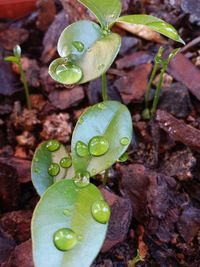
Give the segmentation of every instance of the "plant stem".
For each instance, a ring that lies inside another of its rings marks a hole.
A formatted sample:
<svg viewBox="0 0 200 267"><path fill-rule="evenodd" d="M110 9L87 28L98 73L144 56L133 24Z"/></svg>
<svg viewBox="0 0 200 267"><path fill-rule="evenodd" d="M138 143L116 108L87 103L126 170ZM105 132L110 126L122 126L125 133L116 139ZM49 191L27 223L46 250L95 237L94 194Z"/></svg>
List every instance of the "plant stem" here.
<svg viewBox="0 0 200 267"><path fill-rule="evenodd" d="M30 99L29 90L25 74L22 67L21 61L20 59L18 64L20 72L21 80L23 84L25 91L26 98L27 104L28 109L31 110L32 107Z"/></svg>
<svg viewBox="0 0 200 267"><path fill-rule="evenodd" d="M151 111L151 116L154 116L155 113L157 108L158 102L160 96L161 88L163 81L164 75L167 69L167 64L163 64L163 67L160 74L160 78L156 88L156 90L153 103Z"/></svg>
<svg viewBox="0 0 200 267"><path fill-rule="evenodd" d="M106 73L105 73L103 74L102 75L102 95L103 101L107 101L108 100L107 91L107 86Z"/></svg>

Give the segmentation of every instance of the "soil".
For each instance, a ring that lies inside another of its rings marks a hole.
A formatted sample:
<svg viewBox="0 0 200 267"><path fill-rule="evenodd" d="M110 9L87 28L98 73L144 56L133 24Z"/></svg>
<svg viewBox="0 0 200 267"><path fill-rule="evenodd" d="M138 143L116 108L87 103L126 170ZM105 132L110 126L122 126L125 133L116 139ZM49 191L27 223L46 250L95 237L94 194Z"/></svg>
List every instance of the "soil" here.
<svg viewBox="0 0 200 267"><path fill-rule="evenodd" d="M174 25L187 44L171 63L165 76L158 109L154 119L147 121L142 120L141 113L144 108L144 96L153 64L153 59L160 45L164 45L167 52L179 45L143 29L141 38L141 30L136 26L128 30L121 25L116 25L113 29L123 37L120 53L108 73L108 91L109 99L121 101L127 105L132 115L134 131L133 139L128 151L129 157L127 162L113 166L109 171L108 186L102 186L100 175L97 181L106 199L112 207L112 213L107 237L103 248L91 267L125 267L136 255L138 249L143 260L135 266L188 267L200 267L200 94L200 12L199 1L193 0L123 0L123 13L143 13L155 15ZM32 185L30 172L31 160L36 147L43 141L49 139L57 139L69 147L72 132L77 119L85 108L101 100L101 80L96 80L84 85L68 88L53 81L48 74L48 65L57 56L56 45L59 35L65 27L76 20L88 18L95 20L77 1L71 0L38 0L36 10L27 17L16 20L0 19L0 212L0 267L32 267L30 224L33 210L39 199ZM27 110L24 92L16 66L2 59L10 54L17 43L21 45L23 57L23 65L31 93L32 110ZM153 93L160 76L156 76L152 90Z"/></svg>

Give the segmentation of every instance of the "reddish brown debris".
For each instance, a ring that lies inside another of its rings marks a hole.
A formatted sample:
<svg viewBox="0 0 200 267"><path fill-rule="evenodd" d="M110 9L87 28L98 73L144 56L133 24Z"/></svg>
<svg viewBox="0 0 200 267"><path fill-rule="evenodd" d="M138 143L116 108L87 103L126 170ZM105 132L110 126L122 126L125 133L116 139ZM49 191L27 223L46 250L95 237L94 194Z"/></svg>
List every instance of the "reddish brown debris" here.
<svg viewBox="0 0 200 267"><path fill-rule="evenodd" d="M200 151L200 141L199 143L200 137L200 130L198 130L186 124L182 121L177 119L166 111L158 110L156 114L156 119L159 124L160 128L161 128L165 131L176 141L178 141L182 143L195 150Z"/></svg>
<svg viewBox="0 0 200 267"><path fill-rule="evenodd" d="M45 32L48 28L49 26L52 22L56 14L55 0L38 0L37 2L38 14L38 18L36 24L38 28L39 29ZM48 13L48 17L47 15Z"/></svg>
<svg viewBox="0 0 200 267"><path fill-rule="evenodd" d="M28 39L29 34L27 30L22 28L12 28L1 31L0 32L0 46L4 47L5 49L12 50L17 44L21 44L22 43L26 40Z"/></svg>
<svg viewBox="0 0 200 267"><path fill-rule="evenodd" d="M138 66L133 70L128 72L126 76L122 77L115 82L115 86L116 86L125 104L128 104L132 102L140 102L144 100L144 97L146 90L148 82L148 78L152 68L152 64L148 63L149 64L143 64Z"/></svg>
<svg viewBox="0 0 200 267"><path fill-rule="evenodd" d="M102 252L106 252L108 251L114 246L124 241L127 235L130 224L131 223L132 211L131 205L129 200L118 196L104 188L101 188L101 191L107 201L111 207L111 218L110 218L108 230L105 242L102 248Z"/></svg>
<svg viewBox="0 0 200 267"><path fill-rule="evenodd" d="M186 58L183 54L179 53L171 62L168 69L169 73L178 81L184 84L196 98L200 100L200 70L199 70L192 64L190 60Z"/></svg>
<svg viewBox="0 0 200 267"><path fill-rule="evenodd" d="M11 212L3 214L0 220L0 226L4 232L10 236L14 239L19 243L24 242L29 239L30 239L31 234L30 231L31 220L32 216L32 211L14 211L12 212Z"/></svg>

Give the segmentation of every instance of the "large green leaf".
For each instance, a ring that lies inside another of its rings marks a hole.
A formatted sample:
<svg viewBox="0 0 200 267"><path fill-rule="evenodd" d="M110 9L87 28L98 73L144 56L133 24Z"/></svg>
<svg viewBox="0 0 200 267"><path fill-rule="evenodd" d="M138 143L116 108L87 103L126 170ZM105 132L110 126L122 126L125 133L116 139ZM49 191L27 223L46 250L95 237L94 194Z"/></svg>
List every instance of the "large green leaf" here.
<svg viewBox="0 0 200 267"><path fill-rule="evenodd" d="M115 101L106 101L95 105L89 108L83 113L78 122L73 133L72 140L72 158L73 164L75 171L86 170L93 176L108 168L114 164L118 159L126 150L131 141L132 137L132 122L130 113L125 105ZM96 136L102 136L108 141L109 147L108 152L100 156L91 156L91 153L87 155L80 157L77 153L77 142L80 141L88 146L91 139ZM120 142L123 138L128 142L124 145Z"/></svg>
<svg viewBox="0 0 200 267"><path fill-rule="evenodd" d="M120 15L122 9L122 5L120 0L79 0L80 4L81 3L89 9L97 18L103 28L108 28L108 26L114 22Z"/></svg>
<svg viewBox="0 0 200 267"><path fill-rule="evenodd" d="M116 22L120 22L132 24L146 25L147 26L153 30L164 35L165 36L175 41L185 44L185 43L181 38L176 30L173 26L158 18L150 15L126 15L128 16L119 17Z"/></svg>
<svg viewBox="0 0 200 267"><path fill-rule="evenodd" d="M58 150L51 152L47 149L47 145L49 141L46 141L41 144L36 150L32 161L32 166L31 170L32 180L34 186L38 194L41 195L45 192L47 188L57 181L64 178L71 178L74 176L73 167L68 168L64 168L60 166L60 172L54 177L50 175L49 176L48 169L50 167L51 163L56 163L60 165L60 160L64 158L69 156L65 147L61 144Z"/></svg>
<svg viewBox="0 0 200 267"><path fill-rule="evenodd" d="M104 241L107 229L107 224L101 224L94 220L91 214L91 208L94 202L101 200L102 196L99 190L95 186L91 184L84 188L77 188L72 180L64 180L58 182L49 188L42 197L35 210L32 221L33 256L35 267L89 267L98 253ZM77 236L82 236L82 240L77 243L70 251L63 252L54 247L53 238L54 233L61 228L69 228L73 230Z"/></svg>
<svg viewBox="0 0 200 267"><path fill-rule="evenodd" d="M100 28L96 23L88 21L80 21L74 23L65 29L61 35L58 42L58 52L61 58L54 60L51 64L49 68L49 73L53 79L61 83L66 84L84 83L97 78L107 71L113 62L120 48L121 42L121 38L118 34L112 33L103 33Z"/></svg>

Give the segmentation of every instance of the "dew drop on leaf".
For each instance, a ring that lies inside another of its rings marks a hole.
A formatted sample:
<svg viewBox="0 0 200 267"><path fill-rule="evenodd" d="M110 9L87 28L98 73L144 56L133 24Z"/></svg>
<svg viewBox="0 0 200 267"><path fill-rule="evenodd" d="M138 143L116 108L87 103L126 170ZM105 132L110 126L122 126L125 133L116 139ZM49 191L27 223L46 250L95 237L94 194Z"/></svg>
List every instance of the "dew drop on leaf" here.
<svg viewBox="0 0 200 267"><path fill-rule="evenodd" d="M88 147L85 143L81 141L77 141L75 149L78 156L82 157L86 157L89 153L88 151Z"/></svg>
<svg viewBox="0 0 200 267"><path fill-rule="evenodd" d="M57 80L65 84L73 84L79 82L82 77L82 71L80 67L70 62L66 63L63 63L58 65L56 69L56 72Z"/></svg>
<svg viewBox="0 0 200 267"><path fill-rule="evenodd" d="M75 46L75 49L79 52L83 52L84 48L84 44L82 42L78 41L73 41L72 44L74 48Z"/></svg>
<svg viewBox="0 0 200 267"><path fill-rule="evenodd" d="M71 211L68 209L64 209L63 212L64 215L67 216L71 215Z"/></svg>
<svg viewBox="0 0 200 267"><path fill-rule="evenodd" d="M81 125L84 123L84 119L81 117L80 119L79 117L78 124Z"/></svg>
<svg viewBox="0 0 200 267"><path fill-rule="evenodd" d="M99 64L98 67L99 72L100 71L104 69L105 67L105 65L103 64Z"/></svg>
<svg viewBox="0 0 200 267"><path fill-rule="evenodd" d="M91 208L91 212L93 217L96 221L100 223L105 224L107 223L110 217L110 208L106 201L102 200L96 200L98 201L94 202Z"/></svg>
<svg viewBox="0 0 200 267"><path fill-rule="evenodd" d="M76 244L77 242L77 237L73 230L69 228L61 228L54 233L53 237L53 241L55 246L58 250L65 251L71 250Z"/></svg>
<svg viewBox="0 0 200 267"><path fill-rule="evenodd" d="M59 141L55 140L51 140L47 142L46 147L50 152L53 152L59 149L60 148L60 144Z"/></svg>
<svg viewBox="0 0 200 267"><path fill-rule="evenodd" d="M35 157L34 160L34 162L39 162L39 158Z"/></svg>
<svg viewBox="0 0 200 267"><path fill-rule="evenodd" d="M83 236L82 235L78 235L77 238L78 241L82 241L83 240Z"/></svg>
<svg viewBox="0 0 200 267"><path fill-rule="evenodd" d="M99 109L103 110L107 107L102 103L99 103L98 106Z"/></svg>
<svg viewBox="0 0 200 267"><path fill-rule="evenodd" d="M118 160L118 162L126 162L128 159L128 154L126 151L123 155L122 154Z"/></svg>
<svg viewBox="0 0 200 267"><path fill-rule="evenodd" d="M74 182L76 186L82 188L88 186L90 182L90 173L88 171L84 171L80 170L81 171L77 171L76 174L75 179L74 177Z"/></svg>
<svg viewBox="0 0 200 267"><path fill-rule="evenodd" d="M89 143L89 151L91 155L95 156L99 156L103 155L108 151L109 147L109 142L102 136L96 136L92 138Z"/></svg>
<svg viewBox="0 0 200 267"><path fill-rule="evenodd" d="M125 137L123 137L120 141L120 143L124 146L128 145L129 143L129 138Z"/></svg>
<svg viewBox="0 0 200 267"><path fill-rule="evenodd" d="M71 167L72 164L72 160L70 156L66 157L65 157L60 160L60 166L64 168L68 168Z"/></svg>
<svg viewBox="0 0 200 267"><path fill-rule="evenodd" d="M51 163L51 164L48 169L48 171L49 175L53 176L57 176L59 174L60 170L60 168L58 164L56 163Z"/></svg>
<svg viewBox="0 0 200 267"><path fill-rule="evenodd" d="M34 172L39 174L41 171L39 168L35 168L34 171Z"/></svg>

